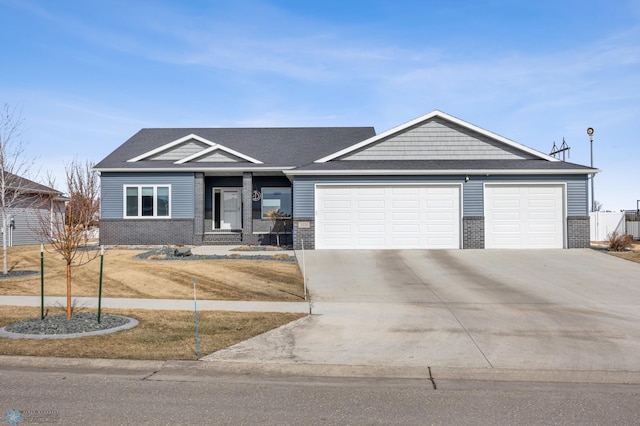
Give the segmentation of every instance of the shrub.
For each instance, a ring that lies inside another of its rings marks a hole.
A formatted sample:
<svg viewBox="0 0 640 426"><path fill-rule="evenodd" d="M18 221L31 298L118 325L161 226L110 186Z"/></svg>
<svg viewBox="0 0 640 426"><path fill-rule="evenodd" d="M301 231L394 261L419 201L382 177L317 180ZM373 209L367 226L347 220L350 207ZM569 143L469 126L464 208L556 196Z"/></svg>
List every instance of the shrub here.
<svg viewBox="0 0 640 426"><path fill-rule="evenodd" d="M634 241L632 236L628 234L624 234L613 231L609 236L609 250L618 252L619 251L625 251L630 250Z"/></svg>

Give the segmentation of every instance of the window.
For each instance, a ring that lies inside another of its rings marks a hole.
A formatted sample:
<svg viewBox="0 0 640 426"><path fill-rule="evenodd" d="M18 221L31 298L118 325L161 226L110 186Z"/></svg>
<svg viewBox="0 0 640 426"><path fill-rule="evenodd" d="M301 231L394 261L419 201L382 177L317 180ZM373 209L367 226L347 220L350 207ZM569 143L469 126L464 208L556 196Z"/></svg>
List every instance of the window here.
<svg viewBox="0 0 640 426"><path fill-rule="evenodd" d="M261 211L262 218L268 218L267 213L271 211L278 211L285 215L292 217L291 188L287 187L283 187L281 188L262 188L262 213Z"/></svg>
<svg viewBox="0 0 640 426"><path fill-rule="evenodd" d="M170 186L146 186L140 185L138 186L125 186L125 217L170 217Z"/></svg>

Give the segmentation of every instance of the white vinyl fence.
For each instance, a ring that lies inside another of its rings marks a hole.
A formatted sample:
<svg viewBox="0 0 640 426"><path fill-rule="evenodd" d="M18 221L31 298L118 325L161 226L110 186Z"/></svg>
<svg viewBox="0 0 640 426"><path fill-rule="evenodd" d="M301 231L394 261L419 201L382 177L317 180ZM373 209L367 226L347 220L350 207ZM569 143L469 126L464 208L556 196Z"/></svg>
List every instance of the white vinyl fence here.
<svg viewBox="0 0 640 426"><path fill-rule="evenodd" d="M627 232L624 212L590 212L590 237L591 241L607 241L611 233L615 232L623 234Z"/></svg>
<svg viewBox="0 0 640 426"><path fill-rule="evenodd" d="M640 222L636 221L627 221L626 224L626 233L632 235L634 239L639 240L640 238L640 225L639 227Z"/></svg>

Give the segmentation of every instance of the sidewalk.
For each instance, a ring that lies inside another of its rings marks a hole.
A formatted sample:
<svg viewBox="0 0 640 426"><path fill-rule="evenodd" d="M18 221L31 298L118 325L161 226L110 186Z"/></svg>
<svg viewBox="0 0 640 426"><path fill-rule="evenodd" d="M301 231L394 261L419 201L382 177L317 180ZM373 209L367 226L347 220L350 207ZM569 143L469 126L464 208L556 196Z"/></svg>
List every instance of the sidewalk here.
<svg viewBox="0 0 640 426"><path fill-rule="evenodd" d="M197 307L198 311L211 311L260 312L303 313L309 313L309 304L303 301L299 302L240 301L208 300L197 300ZM151 299L129 298L102 298L101 308L128 309L169 310L194 310L194 301L182 299ZM7 306L40 306L41 300L39 296L0 296L0 305ZM72 297L72 306L82 308L97 308L98 302L97 297ZM58 297L45 296L45 306L66 306L66 297L62 296Z"/></svg>

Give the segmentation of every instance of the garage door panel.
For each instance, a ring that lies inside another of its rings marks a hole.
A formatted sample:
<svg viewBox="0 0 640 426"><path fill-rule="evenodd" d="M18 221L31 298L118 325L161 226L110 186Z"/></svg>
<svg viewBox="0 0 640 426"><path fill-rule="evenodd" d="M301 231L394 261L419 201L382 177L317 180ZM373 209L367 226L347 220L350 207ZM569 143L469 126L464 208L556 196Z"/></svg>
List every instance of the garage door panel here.
<svg viewBox="0 0 640 426"><path fill-rule="evenodd" d="M316 219L316 248L374 248L378 249L391 248L460 248L460 185L440 186L390 184L386 185L360 186L356 185L348 186L341 191L328 191L332 186L318 185L316 201L318 208ZM340 198L347 192L351 194L350 204L328 204L333 206L337 205L342 207L326 211L321 208L335 196L340 201L347 201ZM350 232L350 236L339 235L342 231Z"/></svg>
<svg viewBox="0 0 640 426"><path fill-rule="evenodd" d="M335 249L349 249L352 244L350 239L349 238L341 237L334 237L336 238L332 238L332 241Z"/></svg>
<svg viewBox="0 0 640 426"><path fill-rule="evenodd" d="M444 233L448 234L452 233L455 229L455 225L454 225L450 223L427 223L426 228L428 233Z"/></svg>
<svg viewBox="0 0 640 426"><path fill-rule="evenodd" d="M349 211L327 211L324 215L325 219L329 222L343 222L348 221L352 218L352 213Z"/></svg>
<svg viewBox="0 0 640 426"><path fill-rule="evenodd" d="M427 212L425 215L426 220L430 222L433 221L445 221L453 223L456 219L456 215L452 212L448 211L440 211L436 212Z"/></svg>
<svg viewBox="0 0 640 426"><path fill-rule="evenodd" d="M349 224L334 224L330 226L325 224L321 226L321 230L324 234L331 235L347 235L351 234L352 230L352 226Z"/></svg>
<svg viewBox="0 0 640 426"><path fill-rule="evenodd" d="M357 221L384 221L386 216L384 211L358 211L355 215Z"/></svg>
<svg viewBox="0 0 640 426"><path fill-rule="evenodd" d="M343 209L350 208L352 201L349 199L332 199L330 200L326 200L322 203L321 208L326 209Z"/></svg>
<svg viewBox="0 0 640 426"><path fill-rule="evenodd" d="M563 185L557 184L525 184L503 185L485 185L485 247L490 248L562 248L564 244L564 192Z"/></svg>
<svg viewBox="0 0 640 426"><path fill-rule="evenodd" d="M393 237L389 248L401 249L399 248L420 248L420 242L419 238L413 237Z"/></svg>
<svg viewBox="0 0 640 426"><path fill-rule="evenodd" d="M553 211L543 210L535 211L536 210L528 212L528 215L529 221L545 221L552 220L556 217L556 213Z"/></svg>
<svg viewBox="0 0 640 426"><path fill-rule="evenodd" d="M335 186L337 187L328 187L324 189L326 189L326 193L324 194L328 197L325 199L331 199L339 197L346 198L344 197L349 198L351 195L351 189L347 187L341 187Z"/></svg>
<svg viewBox="0 0 640 426"><path fill-rule="evenodd" d="M521 216L521 212L519 211L495 211L493 217L498 220L502 222L503 221L519 221Z"/></svg>
<svg viewBox="0 0 640 426"><path fill-rule="evenodd" d="M394 209L419 209L420 205L420 204L419 200L391 200L391 208Z"/></svg>
<svg viewBox="0 0 640 426"><path fill-rule="evenodd" d="M418 196L422 188L417 186L391 186L393 187L388 187L388 189L391 193L393 195L401 195Z"/></svg>
<svg viewBox="0 0 640 426"><path fill-rule="evenodd" d="M442 238L434 237L428 237L427 242L430 248L439 249L445 249L450 248L451 245L456 243L452 238L446 237Z"/></svg>
<svg viewBox="0 0 640 426"><path fill-rule="evenodd" d="M492 203L491 203L493 208L496 209L507 209L520 208L521 203L519 199L499 198L495 198L497 199L493 199Z"/></svg>
<svg viewBox="0 0 640 426"><path fill-rule="evenodd" d="M557 206L555 200L543 199L530 199L528 203L528 207L535 209L555 209Z"/></svg>
<svg viewBox="0 0 640 426"><path fill-rule="evenodd" d="M399 223L393 223L391 226L392 230L394 234L399 233L412 233L419 234L420 232L420 224L414 223L405 224Z"/></svg>
<svg viewBox="0 0 640 426"><path fill-rule="evenodd" d="M522 226L518 223L501 223L499 224L494 225L493 229L494 233L499 234L504 234L519 233Z"/></svg>
<svg viewBox="0 0 640 426"><path fill-rule="evenodd" d="M391 213L391 217L392 221L419 221L420 219L420 213L416 211L394 211Z"/></svg>
<svg viewBox="0 0 640 426"><path fill-rule="evenodd" d="M368 200L359 199L361 200L357 200L357 207L360 209L366 209L370 208L375 209L383 209L385 208L385 204L384 200L374 200L366 199Z"/></svg>
<svg viewBox="0 0 640 426"><path fill-rule="evenodd" d="M367 187L357 187L354 189L357 195L366 197L369 196L377 196L384 197L386 192L385 188L380 186L369 186Z"/></svg>
<svg viewBox="0 0 640 426"><path fill-rule="evenodd" d="M554 234L557 230L557 228L552 224L545 223L541 224L530 224L528 227L528 231L534 233L543 234L547 233L548 234Z"/></svg>
<svg viewBox="0 0 640 426"><path fill-rule="evenodd" d="M549 195L553 194L557 192L557 186L549 186L540 185L536 186L529 186L528 189L528 193L532 195Z"/></svg>
<svg viewBox="0 0 640 426"><path fill-rule="evenodd" d="M385 243L385 239L382 237L360 237L355 239L355 244L360 248L365 248L376 249L384 247ZM353 248L353 244L351 244L349 248Z"/></svg>
<svg viewBox="0 0 640 426"><path fill-rule="evenodd" d="M385 224L375 223L368 224L364 223L359 223L356 227L358 233L363 234L375 233L379 233L384 234L385 230Z"/></svg>

